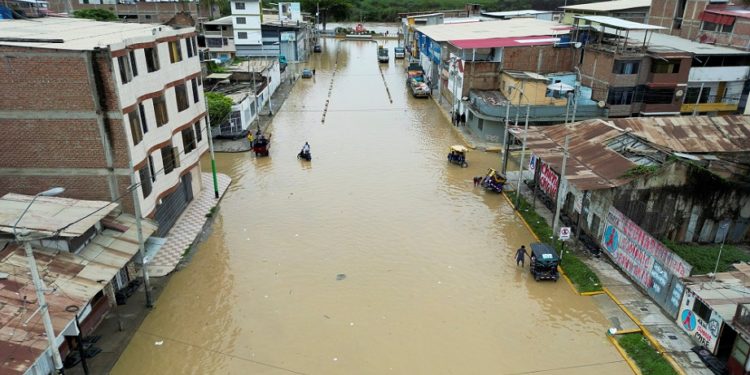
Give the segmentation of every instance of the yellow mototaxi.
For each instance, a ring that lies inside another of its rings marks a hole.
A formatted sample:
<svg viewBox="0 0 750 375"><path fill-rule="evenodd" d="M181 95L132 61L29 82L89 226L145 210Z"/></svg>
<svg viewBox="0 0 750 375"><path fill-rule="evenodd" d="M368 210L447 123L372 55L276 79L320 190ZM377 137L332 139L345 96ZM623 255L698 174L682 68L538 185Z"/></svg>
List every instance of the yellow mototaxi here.
<svg viewBox="0 0 750 375"><path fill-rule="evenodd" d="M502 192L503 187L507 180L507 178L503 175L492 168L489 168L487 173L481 182L481 186L488 190L498 193Z"/></svg>
<svg viewBox="0 0 750 375"><path fill-rule="evenodd" d="M468 164L466 160L466 155L468 150L465 146L461 145L454 145L449 148L448 161L454 164L456 164L464 168L468 167Z"/></svg>

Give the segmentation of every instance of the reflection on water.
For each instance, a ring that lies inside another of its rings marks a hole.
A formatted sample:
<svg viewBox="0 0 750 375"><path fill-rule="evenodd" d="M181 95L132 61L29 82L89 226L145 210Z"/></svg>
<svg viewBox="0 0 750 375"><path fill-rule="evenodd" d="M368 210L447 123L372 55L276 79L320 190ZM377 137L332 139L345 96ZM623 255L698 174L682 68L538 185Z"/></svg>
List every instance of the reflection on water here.
<svg viewBox="0 0 750 375"><path fill-rule="evenodd" d="M630 371L604 337L607 324L589 299L573 295L564 282L534 282L527 269L516 268L511 256L516 248L533 240L502 197L473 188L472 177L500 164L498 154L469 152L467 169L447 163L448 146L461 142L432 100L415 99L406 93L403 61L380 65L394 101L389 103L376 58L374 42L323 40L324 50L306 64L317 69L315 80L300 80L273 122L273 145L270 158L256 158L250 154L217 154L218 169L235 180L223 200L211 237L201 245L190 266L175 275L112 373L117 374L285 374L523 374L626 374ZM320 123L337 54L339 62L325 124ZM306 140L312 145L313 163L301 162L295 156Z"/></svg>

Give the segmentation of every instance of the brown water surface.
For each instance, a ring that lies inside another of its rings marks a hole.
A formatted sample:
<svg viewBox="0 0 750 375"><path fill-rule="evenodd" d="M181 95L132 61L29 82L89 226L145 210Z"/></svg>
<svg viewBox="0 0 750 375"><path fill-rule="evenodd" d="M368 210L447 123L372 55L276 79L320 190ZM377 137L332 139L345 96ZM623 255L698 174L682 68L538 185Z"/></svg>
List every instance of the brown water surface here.
<svg viewBox="0 0 750 375"><path fill-rule="evenodd" d="M469 169L446 163L447 148L461 141L432 100L414 99L406 93L403 61L381 65L394 102L389 102L372 42L323 40L323 54L315 54L307 66L316 68L316 78L300 81L273 121L273 146L269 158L257 158L250 154L217 154L218 169L235 179L223 200L210 237L200 245L189 266L175 274L112 373L118 374L629 374L629 369L604 336L608 325L591 300L573 294L565 282L535 282L527 270L514 266L513 250L533 239L502 197L475 189L470 178L500 164L497 154L469 152ZM306 140L312 145L313 162L301 162L294 157ZM321 119L332 78L333 84L325 124Z"/></svg>

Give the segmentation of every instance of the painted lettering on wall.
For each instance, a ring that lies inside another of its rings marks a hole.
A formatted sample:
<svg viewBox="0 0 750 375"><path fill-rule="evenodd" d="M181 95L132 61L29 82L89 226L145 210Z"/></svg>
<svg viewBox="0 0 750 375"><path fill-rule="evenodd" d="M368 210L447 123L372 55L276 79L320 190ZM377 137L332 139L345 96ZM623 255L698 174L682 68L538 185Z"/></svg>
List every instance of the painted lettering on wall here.
<svg viewBox="0 0 750 375"><path fill-rule="evenodd" d="M715 354L715 350L717 345L717 340L723 324L723 320L717 311L712 310L707 322L705 321L693 311L693 307L697 298L695 294L688 289L685 293L680 308L680 312L677 318L677 322L680 327L694 338L697 343L704 346L710 351Z"/></svg>
<svg viewBox="0 0 750 375"><path fill-rule="evenodd" d="M547 163L541 162L541 169L539 179L540 188L551 198L555 201L557 198L557 194L559 178L557 174L551 169Z"/></svg>
<svg viewBox="0 0 750 375"><path fill-rule="evenodd" d="M660 263L657 273L661 274L665 270L669 273L682 277L686 277L690 275L691 266L659 241L642 229L612 206L609 211L606 218L605 235L602 240L603 245L607 249L609 254L616 258L618 253L625 253L619 257L626 257L631 261L648 270L648 276L640 279L645 287L650 288L651 270L655 262ZM668 279L669 275L663 275Z"/></svg>

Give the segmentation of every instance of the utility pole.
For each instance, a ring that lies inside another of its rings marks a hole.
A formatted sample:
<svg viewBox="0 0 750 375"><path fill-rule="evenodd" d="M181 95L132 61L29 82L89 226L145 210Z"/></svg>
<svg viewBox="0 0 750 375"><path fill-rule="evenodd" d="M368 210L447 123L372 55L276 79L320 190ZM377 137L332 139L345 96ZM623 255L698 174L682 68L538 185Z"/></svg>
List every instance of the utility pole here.
<svg viewBox="0 0 750 375"><path fill-rule="evenodd" d="M507 162L509 149L508 144L509 128L508 130L509 122L509 118L510 100L506 98L506 107L505 122L505 126L503 140L504 149L502 163L502 174L505 174L507 170Z"/></svg>
<svg viewBox="0 0 750 375"><path fill-rule="evenodd" d="M64 374L64 369L58 345L56 343L56 337L49 312L49 308L44 293L44 286L40 277L29 238L22 239L22 237L28 237L28 229L21 237L17 232L18 225L23 217L35 201L40 196L55 196L63 193L65 189L61 187L56 187L36 194L16 221L13 227L13 235L17 243L22 241L32 277L39 306L37 310L41 313L46 336L50 350L52 353L53 361L57 374Z"/></svg>
<svg viewBox="0 0 750 375"><path fill-rule="evenodd" d="M515 209L519 210L520 201L521 193L521 185L523 176L525 152L527 139L529 119L530 108L530 104L527 104L527 108L524 128L524 132L522 144L522 151L520 159L519 172L517 193L516 196Z"/></svg>
<svg viewBox="0 0 750 375"><path fill-rule="evenodd" d="M692 115L692 116L696 116L698 111L698 106L700 102L705 83L701 83L701 84L697 98L693 108Z"/></svg>
<svg viewBox="0 0 750 375"><path fill-rule="evenodd" d="M204 102L206 113L206 131L208 140L211 162L212 172L212 176L214 191L215 198L217 199L220 197L218 184L217 173L215 158L213 143L212 138L212 134L209 108L207 99L204 94ZM203 83L202 87L206 87L204 82L202 78L200 78Z"/></svg>
<svg viewBox="0 0 750 375"><path fill-rule="evenodd" d="M35 288L36 293L48 343L52 352L53 360L57 373L62 374L63 372L63 365L58 346L55 341L56 338L49 313L49 309L44 294L44 290L38 271L32 248L29 241L24 241L24 247Z"/></svg>
<svg viewBox="0 0 750 375"><path fill-rule="evenodd" d="M151 308L153 307L153 302L151 294L150 285L145 248L145 243L142 230L142 222L140 202L134 168L131 160L131 168L130 172L133 202L135 215L139 251L142 261L142 267L141 267L143 275L146 300L146 307ZM143 181L142 180L141 185L142 187Z"/></svg>
<svg viewBox="0 0 750 375"><path fill-rule="evenodd" d="M555 214L553 220L553 241L557 241L558 228L559 222L559 216L561 207L560 202L560 187L565 177L565 173L568 154L568 150L570 135L566 135L565 140L563 152L563 160L561 169L560 180L558 184L557 196L556 201ZM563 254L563 253L559 254L562 261Z"/></svg>
<svg viewBox="0 0 750 375"><path fill-rule="evenodd" d="M577 65L575 68L577 75L578 80L577 80L575 84L574 95L573 111L572 112L571 123L574 123L575 121L579 91L581 82L580 70Z"/></svg>

